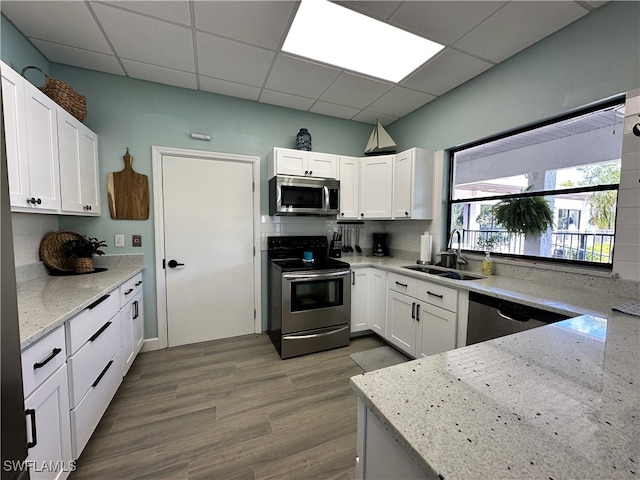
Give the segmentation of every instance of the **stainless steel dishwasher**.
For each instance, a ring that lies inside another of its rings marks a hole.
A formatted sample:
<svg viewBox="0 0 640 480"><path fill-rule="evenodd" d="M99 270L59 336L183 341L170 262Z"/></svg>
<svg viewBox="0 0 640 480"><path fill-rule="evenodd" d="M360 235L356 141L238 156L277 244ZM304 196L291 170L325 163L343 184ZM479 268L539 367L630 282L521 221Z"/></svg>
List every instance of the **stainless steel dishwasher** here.
<svg viewBox="0 0 640 480"><path fill-rule="evenodd" d="M481 294L470 292L469 297L469 309L466 344L469 345L523 331L567 319L569 316L556 313Z"/></svg>

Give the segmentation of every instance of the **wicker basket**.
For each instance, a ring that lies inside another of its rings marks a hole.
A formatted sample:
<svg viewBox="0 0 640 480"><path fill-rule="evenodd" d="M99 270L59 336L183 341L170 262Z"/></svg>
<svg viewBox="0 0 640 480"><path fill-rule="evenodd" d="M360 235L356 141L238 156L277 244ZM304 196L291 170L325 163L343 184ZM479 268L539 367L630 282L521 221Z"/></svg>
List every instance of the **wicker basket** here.
<svg viewBox="0 0 640 480"><path fill-rule="evenodd" d="M76 270L74 259L65 256L62 249L62 245L66 242L80 237L81 235L77 233L69 231L57 231L49 234L42 239L39 250L40 257L45 265L52 270L62 272L72 272Z"/></svg>
<svg viewBox="0 0 640 480"><path fill-rule="evenodd" d="M78 94L73 88L63 81L54 79L48 76L43 70L36 66L27 66L22 69L21 76L29 69L35 69L42 73L46 79L45 84L38 88L44 93L81 122L86 118L87 113L85 96Z"/></svg>
<svg viewBox="0 0 640 480"><path fill-rule="evenodd" d="M94 258L93 257L89 258L75 258L75 271L78 273L86 273L93 272L95 269Z"/></svg>

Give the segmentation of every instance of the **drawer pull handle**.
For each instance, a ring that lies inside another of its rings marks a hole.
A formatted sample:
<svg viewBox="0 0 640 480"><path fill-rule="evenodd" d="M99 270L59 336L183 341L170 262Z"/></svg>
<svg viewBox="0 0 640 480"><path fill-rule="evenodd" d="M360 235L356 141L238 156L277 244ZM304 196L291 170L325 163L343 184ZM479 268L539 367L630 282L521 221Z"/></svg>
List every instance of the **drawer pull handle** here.
<svg viewBox="0 0 640 480"><path fill-rule="evenodd" d="M36 413L35 409L25 409L25 415L30 417L31 430L32 436L31 434L32 441L27 441L27 448L34 448L37 444L36 418Z"/></svg>
<svg viewBox="0 0 640 480"><path fill-rule="evenodd" d="M92 386L94 388L97 386L113 363L113 360L110 360L106 366L102 371L100 374L93 383Z"/></svg>
<svg viewBox="0 0 640 480"><path fill-rule="evenodd" d="M135 284L136 287L142 284L144 282L141 280L136 283Z"/></svg>
<svg viewBox="0 0 640 480"><path fill-rule="evenodd" d="M43 360L39 362L34 363L33 366L34 370L43 367L62 351L62 349L60 348L54 348L49 356Z"/></svg>
<svg viewBox="0 0 640 480"><path fill-rule="evenodd" d="M403 283L396 281L395 280L395 284L406 288L408 287L408 284Z"/></svg>
<svg viewBox="0 0 640 480"><path fill-rule="evenodd" d="M443 295L442 294L438 294L428 291L427 290L427 294L431 296L437 297L438 298L443 299Z"/></svg>
<svg viewBox="0 0 640 480"><path fill-rule="evenodd" d="M89 310L90 310L94 308L104 301L111 296L108 294L107 294L97 300L85 308Z"/></svg>
<svg viewBox="0 0 640 480"><path fill-rule="evenodd" d="M89 338L89 341L92 342L96 340L111 324L112 322L108 321L110 322L105 323L96 333Z"/></svg>
<svg viewBox="0 0 640 480"><path fill-rule="evenodd" d="M133 288L132 288L128 289L128 290L124 292L124 295L129 295L132 291L133 293Z"/></svg>

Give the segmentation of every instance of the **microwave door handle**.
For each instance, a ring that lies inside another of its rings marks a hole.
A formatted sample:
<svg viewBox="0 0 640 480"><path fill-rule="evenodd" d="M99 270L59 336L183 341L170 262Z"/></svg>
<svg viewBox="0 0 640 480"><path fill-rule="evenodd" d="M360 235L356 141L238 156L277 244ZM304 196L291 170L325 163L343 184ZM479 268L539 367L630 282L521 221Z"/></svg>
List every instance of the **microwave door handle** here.
<svg viewBox="0 0 640 480"><path fill-rule="evenodd" d="M325 212L329 212L330 206L330 197L329 188L326 184L323 187L323 192L324 202L323 211Z"/></svg>

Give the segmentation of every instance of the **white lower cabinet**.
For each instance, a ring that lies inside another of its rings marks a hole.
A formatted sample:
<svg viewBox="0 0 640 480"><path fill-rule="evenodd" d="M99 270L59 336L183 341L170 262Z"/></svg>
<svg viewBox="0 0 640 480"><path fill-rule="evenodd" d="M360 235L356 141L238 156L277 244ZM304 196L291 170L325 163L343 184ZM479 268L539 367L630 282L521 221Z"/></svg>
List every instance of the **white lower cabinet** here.
<svg viewBox="0 0 640 480"><path fill-rule="evenodd" d="M142 273L140 273L120 286L120 314L122 330L122 369L123 376L126 375L142 346L144 341L144 323L143 286Z"/></svg>
<svg viewBox="0 0 640 480"><path fill-rule="evenodd" d="M387 275L386 271L374 268L358 268L352 269L351 302L351 333L368 330L372 330L384 337L386 330L386 290L387 286L386 279Z"/></svg>
<svg viewBox="0 0 640 480"><path fill-rule="evenodd" d="M388 284L387 317L387 331L386 340L415 358L439 353L456 348L456 344L458 312L458 293L455 289L405 276L390 273Z"/></svg>
<svg viewBox="0 0 640 480"><path fill-rule="evenodd" d="M95 302L66 323L67 343L69 350L68 364L69 368L70 413L71 425L72 453L75 460L79 457L109 404L122 380L122 365L121 346L122 336L119 309L119 290L115 289Z"/></svg>
<svg viewBox="0 0 640 480"><path fill-rule="evenodd" d="M61 326L26 349L22 353L22 363L28 442L28 460L30 467L30 478L36 480L41 479L66 479L72 468L72 454L69 413L69 396L64 334L64 327Z"/></svg>

